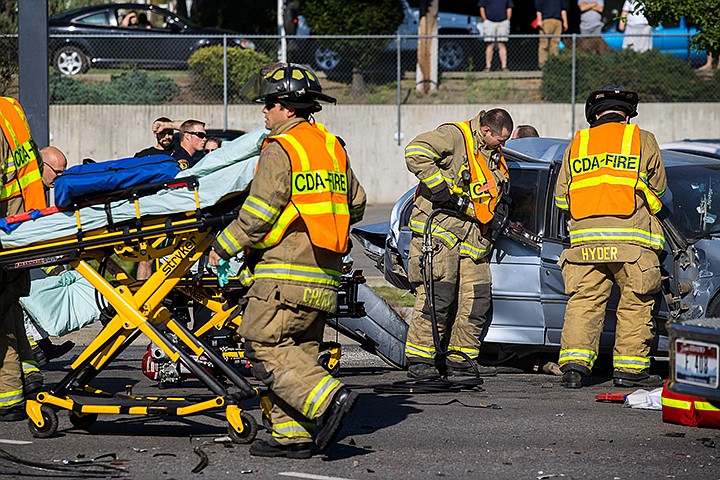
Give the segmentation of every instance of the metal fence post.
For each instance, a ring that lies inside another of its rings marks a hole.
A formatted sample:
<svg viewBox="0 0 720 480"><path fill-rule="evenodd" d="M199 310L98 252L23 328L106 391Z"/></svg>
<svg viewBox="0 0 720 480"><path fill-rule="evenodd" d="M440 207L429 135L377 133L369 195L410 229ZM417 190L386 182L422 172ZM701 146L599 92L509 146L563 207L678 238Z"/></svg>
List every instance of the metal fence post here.
<svg viewBox="0 0 720 480"><path fill-rule="evenodd" d="M572 52L571 85L571 106L572 110L571 115L571 136L575 131L575 127L576 123L575 119L576 103L576 83L577 79L576 72L576 59L577 61L576 52L576 34L572 33Z"/></svg>
<svg viewBox="0 0 720 480"><path fill-rule="evenodd" d="M224 34L223 37L223 129L226 130L228 129L228 79L227 74L228 70L227 57L227 35Z"/></svg>
<svg viewBox="0 0 720 480"><path fill-rule="evenodd" d="M402 93L401 82L402 78L401 57L401 40L400 35L397 35L396 46L396 67L397 89L397 129L396 133L397 143L399 147L402 141L401 136L401 103Z"/></svg>

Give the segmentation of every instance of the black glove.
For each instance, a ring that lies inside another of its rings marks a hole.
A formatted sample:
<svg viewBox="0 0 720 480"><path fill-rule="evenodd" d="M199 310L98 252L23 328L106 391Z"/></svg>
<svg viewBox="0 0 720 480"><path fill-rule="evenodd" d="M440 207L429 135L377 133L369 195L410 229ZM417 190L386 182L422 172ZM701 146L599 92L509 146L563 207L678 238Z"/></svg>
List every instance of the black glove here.
<svg viewBox="0 0 720 480"><path fill-rule="evenodd" d="M467 198L459 197L450 193L448 189L445 188L438 192L432 195L430 199L434 210L443 209L461 213L466 213L470 201Z"/></svg>
<svg viewBox="0 0 720 480"><path fill-rule="evenodd" d="M493 242L506 230L510 222L509 219L509 212L508 205L504 202L500 201L496 206L493 218L488 222L487 226L492 231L491 238Z"/></svg>

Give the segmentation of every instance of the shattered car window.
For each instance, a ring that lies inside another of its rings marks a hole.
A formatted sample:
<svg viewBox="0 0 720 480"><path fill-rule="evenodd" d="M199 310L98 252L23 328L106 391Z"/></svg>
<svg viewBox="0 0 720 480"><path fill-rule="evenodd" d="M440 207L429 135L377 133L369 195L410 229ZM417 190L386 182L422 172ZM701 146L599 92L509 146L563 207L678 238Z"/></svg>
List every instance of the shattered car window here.
<svg viewBox="0 0 720 480"><path fill-rule="evenodd" d="M671 220L685 236L692 239L720 233L720 169L720 165L684 165L667 169L668 191L663 199L663 203L672 213Z"/></svg>
<svg viewBox="0 0 720 480"><path fill-rule="evenodd" d="M510 197L513 199L510 207L510 217L514 222L519 222L527 229L535 233L539 232L538 220L537 216L539 197L539 171L516 168L511 168L511 178Z"/></svg>

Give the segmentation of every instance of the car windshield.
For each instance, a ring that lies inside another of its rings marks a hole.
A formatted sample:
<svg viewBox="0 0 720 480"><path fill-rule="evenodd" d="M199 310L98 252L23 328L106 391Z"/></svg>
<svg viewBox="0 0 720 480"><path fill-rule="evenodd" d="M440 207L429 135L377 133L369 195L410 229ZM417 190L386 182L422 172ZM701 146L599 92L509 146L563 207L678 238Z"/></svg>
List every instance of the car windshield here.
<svg viewBox="0 0 720 480"><path fill-rule="evenodd" d="M672 213L671 219L676 227L689 239L695 239L714 234L720 234L720 165L708 164L699 165L680 165L667 168L668 191L662 200L664 204Z"/></svg>

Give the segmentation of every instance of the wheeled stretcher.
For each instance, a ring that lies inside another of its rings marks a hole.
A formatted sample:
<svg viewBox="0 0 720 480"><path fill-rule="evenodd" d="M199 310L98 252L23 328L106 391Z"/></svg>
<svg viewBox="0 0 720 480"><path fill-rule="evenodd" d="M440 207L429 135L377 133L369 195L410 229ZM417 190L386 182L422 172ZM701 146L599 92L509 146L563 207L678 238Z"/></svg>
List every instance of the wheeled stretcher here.
<svg viewBox="0 0 720 480"><path fill-rule="evenodd" d="M36 437L54 436L58 426L56 408L69 410L71 424L81 428L88 428L100 414L161 415L183 416L214 410L224 410L231 438L240 444L253 441L257 431L256 419L239 408L242 401L258 396L260 392L206 343L173 318L163 301L211 245L219 229L232 220L235 216L212 213L210 207L246 190L250 182L264 132L256 131L246 135L241 155L234 155L232 148L224 151L229 160L208 168L215 158L196 166L205 175L198 180L191 169L185 172L184 177L158 185L130 189L121 195L114 192L112 201L69 209L26 222L10 233L1 233L0 266L8 271L58 264L68 264L92 284L109 305L113 314L101 332L71 365L71 371L57 384L26 399L31 430ZM209 395L194 395L188 398L134 395L129 387L124 393L110 393L91 387L90 382L142 333L175 362L179 360L211 391ZM144 282L136 282L130 274L116 264L109 268L109 258L113 254L123 260L134 262L163 258L163 264ZM189 353L209 358L232 384L228 387L200 366ZM217 301L216 310L224 312L229 310ZM177 344L169 340L171 335L177 338ZM225 321L220 317L213 322Z"/></svg>

